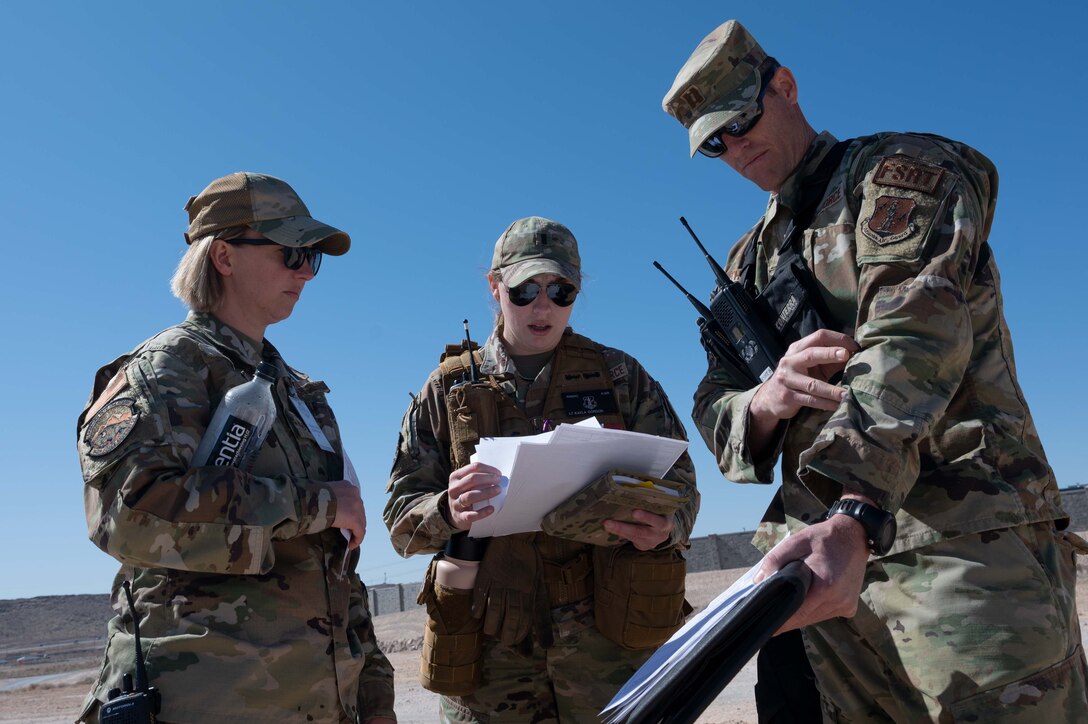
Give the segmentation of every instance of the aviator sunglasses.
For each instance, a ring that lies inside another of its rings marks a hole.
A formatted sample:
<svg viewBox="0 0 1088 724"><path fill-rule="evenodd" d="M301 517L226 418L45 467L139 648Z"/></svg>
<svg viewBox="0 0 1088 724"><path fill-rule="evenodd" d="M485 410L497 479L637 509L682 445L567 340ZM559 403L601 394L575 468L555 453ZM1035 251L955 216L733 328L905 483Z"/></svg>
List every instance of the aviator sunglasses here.
<svg viewBox="0 0 1088 724"><path fill-rule="evenodd" d="M548 298L556 305L562 307L568 307L575 301L578 291L573 284L565 282L551 282L544 286ZM519 307L527 306L535 300L542 289L542 285L536 282L526 282L516 286L507 287L508 296L512 304Z"/></svg>
<svg viewBox="0 0 1088 724"><path fill-rule="evenodd" d="M323 255L321 251L308 247L294 247L282 246L269 239L257 239L238 238L223 241L232 245L254 245L261 246L274 245L281 246L281 250L285 267L292 271L300 269L304 263L309 262L311 273L316 276L321 265Z"/></svg>
<svg viewBox="0 0 1088 724"><path fill-rule="evenodd" d="M736 138L742 137L756 125L763 115L763 100L769 86L770 82L780 65L772 58L768 58L761 70L761 86L755 101L740 112L733 120L718 129L698 147L698 151L708 157L715 158L719 157L726 152L727 146L721 137L723 134Z"/></svg>

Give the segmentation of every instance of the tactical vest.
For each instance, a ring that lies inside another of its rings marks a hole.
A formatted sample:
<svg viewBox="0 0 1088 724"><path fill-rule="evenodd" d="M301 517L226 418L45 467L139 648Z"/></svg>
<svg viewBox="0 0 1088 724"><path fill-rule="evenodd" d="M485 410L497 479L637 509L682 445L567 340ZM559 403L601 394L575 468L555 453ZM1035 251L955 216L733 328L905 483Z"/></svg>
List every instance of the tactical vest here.
<svg viewBox="0 0 1088 724"><path fill-rule="evenodd" d="M511 645L521 643L518 636L532 629L538 643L546 648L553 643L547 611L591 596L625 599L608 607L611 621L599 629L619 644L633 649L661 644L682 623L685 603L683 593L684 561L677 551L638 552L631 545L607 549L536 532L492 538L482 562L476 592L485 633ZM441 367L449 414L451 465L462 466L481 437L530 435L540 431L535 419L573 423L592 415L604 426L627 430L628 424L618 407L614 385L599 344L568 330L562 338L551 363L551 380L545 390L531 388L524 407L528 410L540 409L540 415L531 419L503 389L497 377L485 374L477 384L457 385L469 372L469 353L459 346L448 348ZM634 580L642 575L680 589L656 597L655 606L670 598L667 610L647 611L642 607L638 593L629 594ZM525 570L540 570L545 595L533 599L547 610L527 611L515 595L504 595L504 588L525 589ZM465 403L468 396L486 394L492 396L493 406ZM524 560L525 566L515 565L519 557L539 556L538 560ZM475 418L481 425L473 425L472 413L481 409L489 411ZM489 590L479 590L484 580Z"/></svg>
<svg viewBox="0 0 1088 724"><path fill-rule="evenodd" d="M836 143L821 161L814 173L804 179L800 193L799 207L784 236L778 251L778 261L774 272L762 290L756 288L757 241L762 229L762 223L752 236L743 252L739 279L748 293L753 298L756 310L777 334L783 349L810 334L823 328L838 329L838 325L822 300L818 286L800 251L800 242L803 232L812 221L832 176L854 138Z"/></svg>
<svg viewBox="0 0 1088 724"><path fill-rule="evenodd" d="M606 427L626 429L627 425L619 411L611 376L598 344L569 330L562 338L551 362L551 380L546 389L531 388L523 407L529 410L539 409L540 413L531 419L512 397L502 389L499 377L484 374L478 383L464 382L470 375L469 354L474 354L479 365L480 351L464 351L460 345L448 347L440 366L446 397L449 422L451 466L455 469L466 464L482 436L523 436L538 433L545 424L574 423L593 415ZM497 545L526 543L539 552L550 608L586 598L592 593L591 546L537 532L491 539L482 567L487 568L488 562L509 557L489 552ZM520 572L512 569L507 575L516 576Z"/></svg>

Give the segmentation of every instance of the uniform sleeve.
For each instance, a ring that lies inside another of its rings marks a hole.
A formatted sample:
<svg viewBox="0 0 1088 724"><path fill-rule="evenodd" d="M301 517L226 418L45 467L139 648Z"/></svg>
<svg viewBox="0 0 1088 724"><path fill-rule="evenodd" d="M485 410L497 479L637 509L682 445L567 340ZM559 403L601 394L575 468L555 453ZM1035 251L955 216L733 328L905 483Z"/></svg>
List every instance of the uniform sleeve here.
<svg viewBox="0 0 1088 724"><path fill-rule="evenodd" d="M687 441L686 432L661 385L648 374L635 359L627 356L626 361L629 370L633 413L630 426L633 431ZM683 495L687 495L687 502L675 513L675 526L666 546L687 545L699 509L700 499L696 484L694 467L689 454L685 451L663 478L683 485Z"/></svg>
<svg viewBox="0 0 1088 724"><path fill-rule="evenodd" d="M124 368L125 384L92 420L80 420L77 444L85 482L85 505L90 539L103 550L127 565L232 574L266 573L274 563L271 541L317 532L330 526L336 511L330 488L322 483L297 480L290 476L256 477L234 468L204 467L190 469L190 462L210 417L206 370L167 351L147 351L129 361ZM112 419L101 418L104 412L113 415Z"/></svg>
<svg viewBox="0 0 1088 724"><path fill-rule="evenodd" d="M973 340L968 296L996 191L996 172L972 171L953 156L935 154L928 159L896 155L882 157L863 177L856 235L859 280L856 340L860 348L843 373L848 395L799 458L799 476L810 490L845 490L865 494L890 513L898 510L920 473L920 443L928 437L963 380L971 356Z"/></svg>
<svg viewBox="0 0 1088 724"><path fill-rule="evenodd" d="M404 416L387 491L390 496L382 515L389 530L392 544L399 554L406 557L418 553L432 553L441 550L455 531L450 524L447 492L451 470L448 445L439 442L436 432L446 424L444 397L438 389L437 379L433 374L427 385L412 402Z"/></svg>
<svg viewBox="0 0 1088 724"><path fill-rule="evenodd" d="M355 633L362 647L365 661L360 677L358 691L358 705L361 721L365 722L370 718L383 716L395 719L394 704L394 668L379 647L374 629L365 586L353 572L354 581L349 606L349 626Z"/></svg>

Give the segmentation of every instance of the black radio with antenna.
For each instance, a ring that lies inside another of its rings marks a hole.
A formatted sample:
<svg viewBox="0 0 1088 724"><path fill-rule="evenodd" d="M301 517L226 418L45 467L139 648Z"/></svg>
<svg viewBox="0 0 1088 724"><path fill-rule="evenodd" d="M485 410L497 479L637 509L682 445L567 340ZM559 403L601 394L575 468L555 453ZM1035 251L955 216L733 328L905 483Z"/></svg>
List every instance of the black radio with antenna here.
<svg viewBox="0 0 1088 724"><path fill-rule="evenodd" d="M102 705L99 717L100 724L155 724L161 707L161 694L155 687L148 686L139 630L139 622L131 593L129 580L122 583L133 621L135 653L135 686L131 674L127 673L122 676L122 687L111 689L107 695L108 701Z"/></svg>

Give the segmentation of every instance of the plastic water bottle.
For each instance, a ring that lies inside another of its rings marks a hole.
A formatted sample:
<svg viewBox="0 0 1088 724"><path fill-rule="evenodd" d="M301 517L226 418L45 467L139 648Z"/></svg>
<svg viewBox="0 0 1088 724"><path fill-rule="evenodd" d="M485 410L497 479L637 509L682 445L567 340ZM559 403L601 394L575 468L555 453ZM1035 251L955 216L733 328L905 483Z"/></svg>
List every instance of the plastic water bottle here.
<svg viewBox="0 0 1088 724"><path fill-rule="evenodd" d="M228 391L218 406L193 458L193 466L234 466L246 472L251 471L259 451L276 418L276 410L271 388L276 376L276 368L271 364L263 361L258 364L255 378Z"/></svg>
<svg viewBox="0 0 1088 724"><path fill-rule="evenodd" d="M479 566L487 547L488 539L469 538L466 532L459 532L450 537L445 548L444 556L437 561L435 581L449 588L471 591L474 587Z"/></svg>

